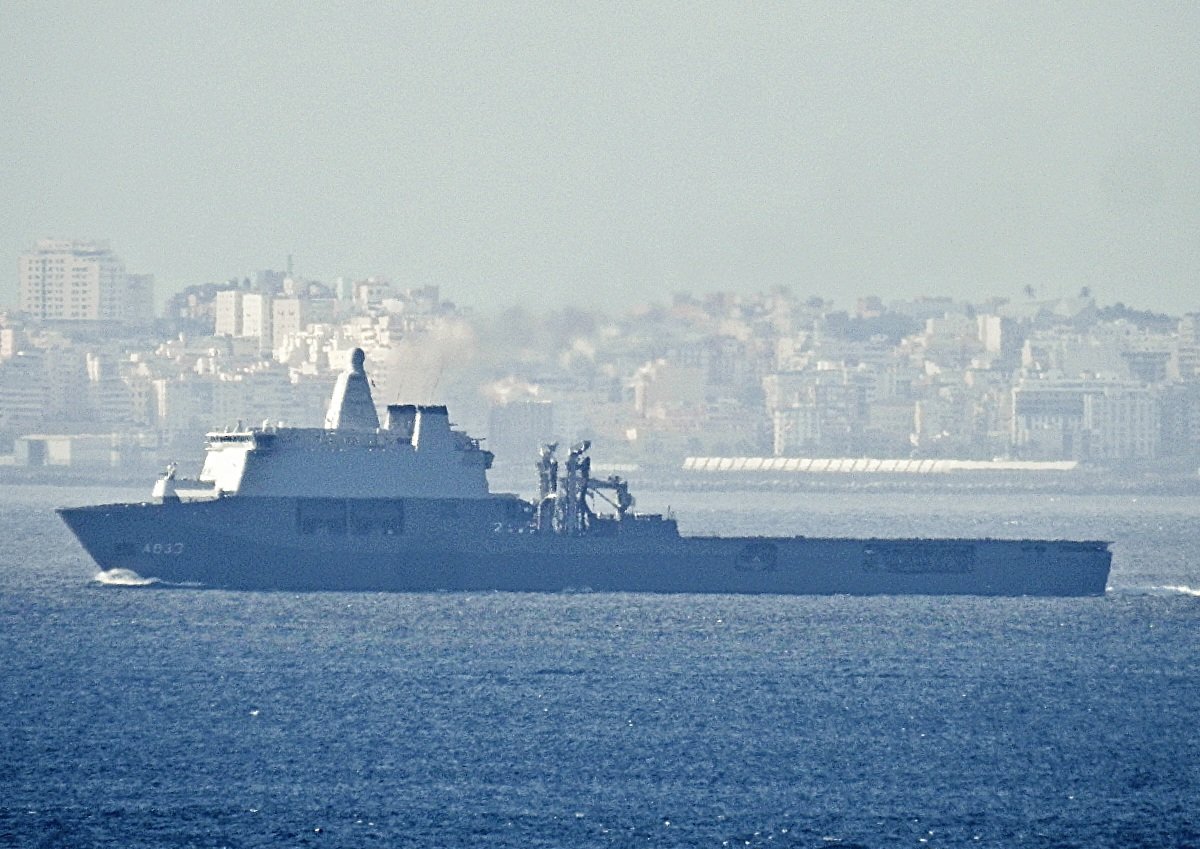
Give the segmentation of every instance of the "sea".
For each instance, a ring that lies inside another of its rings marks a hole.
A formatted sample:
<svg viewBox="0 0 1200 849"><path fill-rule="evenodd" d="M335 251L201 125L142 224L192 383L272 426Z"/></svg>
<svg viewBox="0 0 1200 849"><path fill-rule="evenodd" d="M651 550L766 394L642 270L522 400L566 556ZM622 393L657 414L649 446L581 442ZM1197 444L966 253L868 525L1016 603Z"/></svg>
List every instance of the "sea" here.
<svg viewBox="0 0 1200 849"><path fill-rule="evenodd" d="M144 490L10 486L0 496L0 846L37 847L1200 847L1200 498L1194 496L1082 495L1000 492L649 493L640 507L675 512L685 533L1095 538L1114 541L1109 592L1094 598L826 597L568 594L254 593L107 584L52 511L53 506L144 499Z"/></svg>

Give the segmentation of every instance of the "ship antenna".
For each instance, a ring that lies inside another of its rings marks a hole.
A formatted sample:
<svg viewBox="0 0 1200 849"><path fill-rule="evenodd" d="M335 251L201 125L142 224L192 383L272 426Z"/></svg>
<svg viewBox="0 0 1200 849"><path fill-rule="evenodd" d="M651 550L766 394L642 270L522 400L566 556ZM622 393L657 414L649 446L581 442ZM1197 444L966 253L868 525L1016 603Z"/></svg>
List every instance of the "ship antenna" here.
<svg viewBox="0 0 1200 849"><path fill-rule="evenodd" d="M431 399L435 394L445 369L445 363L440 361L435 373L433 382L430 388L429 395Z"/></svg>

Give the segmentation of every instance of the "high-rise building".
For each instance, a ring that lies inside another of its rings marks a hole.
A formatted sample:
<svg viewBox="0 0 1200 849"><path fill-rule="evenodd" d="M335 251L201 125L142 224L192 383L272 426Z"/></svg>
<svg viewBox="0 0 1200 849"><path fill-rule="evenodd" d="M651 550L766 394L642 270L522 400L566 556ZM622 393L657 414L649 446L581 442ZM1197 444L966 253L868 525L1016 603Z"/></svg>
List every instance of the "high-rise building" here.
<svg viewBox="0 0 1200 849"><path fill-rule="evenodd" d="M46 321L101 321L140 324L152 319L152 276L127 274L121 259L113 253L107 243L75 240L42 239L29 251L21 255L19 262L20 308L32 319Z"/></svg>
<svg viewBox="0 0 1200 849"><path fill-rule="evenodd" d="M260 339L260 349L268 351L272 348L273 342L272 322L273 318L272 303L272 295L254 292L247 292L242 295L242 319L241 336Z"/></svg>
<svg viewBox="0 0 1200 849"><path fill-rule="evenodd" d="M243 320L243 291L236 289L230 289L217 292L215 296L214 319L214 335L236 337L242 336Z"/></svg>
<svg viewBox="0 0 1200 849"><path fill-rule="evenodd" d="M1130 381L1025 379L1012 389L1013 411L1011 438L1013 448L1025 459L1121 460L1154 458L1159 454L1162 426L1160 402L1155 389Z"/></svg>
<svg viewBox="0 0 1200 849"><path fill-rule="evenodd" d="M272 339L274 343L281 343L286 342L288 337L299 334L306 327L308 301L299 297L276 297L271 305L271 327Z"/></svg>

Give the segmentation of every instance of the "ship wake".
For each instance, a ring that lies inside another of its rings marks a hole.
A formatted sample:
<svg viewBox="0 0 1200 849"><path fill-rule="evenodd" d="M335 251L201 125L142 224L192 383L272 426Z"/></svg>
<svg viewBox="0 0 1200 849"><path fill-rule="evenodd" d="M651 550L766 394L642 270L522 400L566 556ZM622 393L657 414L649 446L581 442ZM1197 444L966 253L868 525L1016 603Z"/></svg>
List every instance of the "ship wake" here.
<svg viewBox="0 0 1200 849"><path fill-rule="evenodd" d="M120 586L131 587L150 586L158 583L158 579L152 578L144 578L133 570L121 568L117 568L98 572L94 577L95 582L109 586Z"/></svg>
<svg viewBox="0 0 1200 849"><path fill-rule="evenodd" d="M1200 597L1200 589L1194 588L1184 585L1163 585L1150 588L1156 591L1167 593L1176 593L1196 597Z"/></svg>
<svg viewBox="0 0 1200 849"><path fill-rule="evenodd" d="M1158 595L1162 596L1177 595L1183 595L1193 597L1200 597L1200 589L1185 585L1168 584L1170 585L1153 585L1122 588L1117 591L1127 595Z"/></svg>

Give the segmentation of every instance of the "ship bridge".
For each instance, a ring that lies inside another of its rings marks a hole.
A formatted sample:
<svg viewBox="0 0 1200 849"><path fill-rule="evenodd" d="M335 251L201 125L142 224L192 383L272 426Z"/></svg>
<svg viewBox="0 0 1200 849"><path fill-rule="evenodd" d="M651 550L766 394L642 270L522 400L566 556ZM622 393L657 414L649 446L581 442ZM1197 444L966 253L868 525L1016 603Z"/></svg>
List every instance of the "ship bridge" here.
<svg viewBox="0 0 1200 849"><path fill-rule="evenodd" d="M349 369L338 377L323 428L264 428L208 433L205 462L199 479L224 495L347 498L484 498L490 495L486 475L493 456L464 432L453 429L445 405L389 405L384 423L380 426L364 366L365 358L361 349L355 349Z"/></svg>

